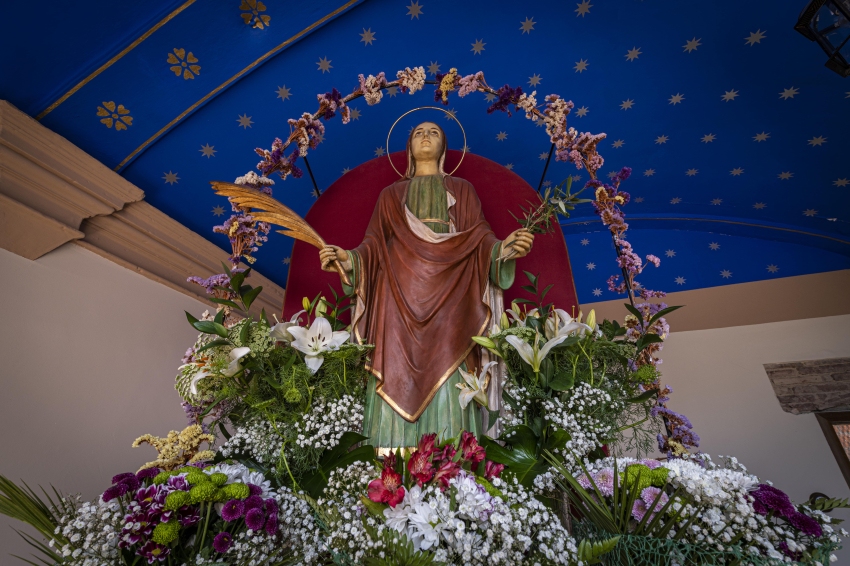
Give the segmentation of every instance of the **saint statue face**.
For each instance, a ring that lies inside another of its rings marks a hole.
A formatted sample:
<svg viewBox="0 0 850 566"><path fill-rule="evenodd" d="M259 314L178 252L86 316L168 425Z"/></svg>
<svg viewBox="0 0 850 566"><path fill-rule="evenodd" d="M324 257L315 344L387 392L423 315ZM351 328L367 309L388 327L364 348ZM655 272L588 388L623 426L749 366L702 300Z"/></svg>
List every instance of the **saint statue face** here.
<svg viewBox="0 0 850 566"><path fill-rule="evenodd" d="M411 179L416 171L416 162L430 161L437 164L437 168L441 174L445 174L443 168L446 152L445 134L440 126L432 122L423 122L415 127L411 132L407 144L408 166L406 177Z"/></svg>

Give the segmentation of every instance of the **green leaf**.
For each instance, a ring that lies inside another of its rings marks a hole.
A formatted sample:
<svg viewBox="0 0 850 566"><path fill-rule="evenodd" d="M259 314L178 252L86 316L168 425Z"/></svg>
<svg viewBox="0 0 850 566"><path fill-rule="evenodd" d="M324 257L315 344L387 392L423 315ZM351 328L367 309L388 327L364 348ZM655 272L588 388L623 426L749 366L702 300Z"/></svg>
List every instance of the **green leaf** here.
<svg viewBox="0 0 850 566"><path fill-rule="evenodd" d="M547 439L544 449L553 452L557 450L562 450L571 439L571 435L567 432L560 429L554 429L550 428L550 433Z"/></svg>
<svg viewBox="0 0 850 566"><path fill-rule="evenodd" d="M221 264L223 268L225 274L229 275L227 276L230 277L231 275L231 271L229 267L222 261Z"/></svg>
<svg viewBox="0 0 850 566"><path fill-rule="evenodd" d="M230 278L230 285L232 290L238 294L239 294L239 290L242 285L244 281L246 276L246 272L239 272L233 274Z"/></svg>
<svg viewBox="0 0 850 566"><path fill-rule="evenodd" d="M555 374L554 378L549 383L549 387L555 391L565 391L573 388L575 381L575 376L569 371L564 370Z"/></svg>
<svg viewBox="0 0 850 566"><path fill-rule="evenodd" d="M554 285L554 283L547 286L546 286L540 295L540 301L542 302L546 295L549 291Z"/></svg>
<svg viewBox="0 0 850 566"><path fill-rule="evenodd" d="M652 333L643 335L636 343L637 352L641 352L646 347L653 343L660 343L664 341L659 335Z"/></svg>
<svg viewBox="0 0 850 566"><path fill-rule="evenodd" d="M628 303L624 303L624 305L629 312L635 316L642 325L643 322L643 316L641 312L636 308L630 304Z"/></svg>
<svg viewBox="0 0 850 566"><path fill-rule="evenodd" d="M251 327L252 325L250 320L246 319L242 324L239 336L240 342L244 347L248 343L250 335Z"/></svg>
<svg viewBox="0 0 850 566"><path fill-rule="evenodd" d="M195 323L199 320L196 318L187 311L184 311L188 320L190 324L194 326Z"/></svg>
<svg viewBox="0 0 850 566"><path fill-rule="evenodd" d="M203 333L210 334L215 334L223 338L227 338L228 332L224 326L218 323L211 321L197 321L192 325L198 330Z"/></svg>
<svg viewBox="0 0 850 566"><path fill-rule="evenodd" d="M234 302L230 300L220 298L210 297L209 300L215 303L225 305L229 307L239 309L238 305Z"/></svg>
<svg viewBox="0 0 850 566"><path fill-rule="evenodd" d="M218 311L217 312L214 318L214 322L221 325L223 323L225 315L225 311L223 309Z"/></svg>
<svg viewBox="0 0 850 566"><path fill-rule="evenodd" d="M535 286L537 285L537 276L534 275L527 271L524 271L524 273L532 285Z"/></svg>
<svg viewBox="0 0 850 566"><path fill-rule="evenodd" d="M650 326L660 318L671 312L676 310L680 308L685 305L675 306L668 307L659 311L649 319L648 326Z"/></svg>
<svg viewBox="0 0 850 566"><path fill-rule="evenodd" d="M361 502L368 512L374 517L379 518L383 520L383 511L389 507L387 504L375 502L368 498L367 496L361 495Z"/></svg>
<svg viewBox="0 0 850 566"><path fill-rule="evenodd" d="M578 558L586 564L597 564L601 562L600 556L612 551L620 540L620 536L616 536L600 541L594 541L587 539L583 539L578 546Z"/></svg>
<svg viewBox="0 0 850 566"><path fill-rule="evenodd" d="M536 294L536 288L530 285L525 285L521 286L521 289L526 291L532 294Z"/></svg>
<svg viewBox="0 0 850 566"><path fill-rule="evenodd" d="M232 345L232 341L225 339L217 339L210 342L197 350L196 349L196 353L199 353L215 347L221 346Z"/></svg>
<svg viewBox="0 0 850 566"><path fill-rule="evenodd" d="M547 470L548 466L544 461L538 460L537 455L539 440L530 427L523 425L509 428L500 438L506 443L504 448L493 440L483 436L481 444L485 449L488 459L505 465L511 474L525 487L530 487L535 477Z"/></svg>

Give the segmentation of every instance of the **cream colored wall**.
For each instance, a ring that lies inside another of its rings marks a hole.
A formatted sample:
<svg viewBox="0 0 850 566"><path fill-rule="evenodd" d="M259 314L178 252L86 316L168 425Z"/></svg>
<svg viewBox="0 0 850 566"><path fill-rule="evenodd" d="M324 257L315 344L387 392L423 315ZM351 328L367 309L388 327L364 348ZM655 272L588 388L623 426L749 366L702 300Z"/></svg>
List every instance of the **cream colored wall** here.
<svg viewBox="0 0 850 566"><path fill-rule="evenodd" d="M674 328L661 353L663 382L674 388L669 407L688 416L702 440L701 449L716 458L717 454L734 455L754 473L785 491L797 502L804 501L812 492L819 491L833 497L850 497L850 492L813 414L793 415L781 409L762 364L850 356L850 315L838 316L677 333ZM850 563L850 548L839 554L839 564ZM839 516L850 520L850 513L842 512Z"/></svg>
<svg viewBox="0 0 850 566"><path fill-rule="evenodd" d="M140 464L154 458L155 451L151 447L130 448L133 439L144 433L163 435L186 424L173 383L181 357L196 335L183 316L184 309L198 314L206 308L198 301L133 272L73 244L67 244L32 262L0 248L0 473L14 480L22 478L33 487L52 484L66 492L80 491L89 499L108 486L114 473L136 470ZM24 564L8 554L28 555L30 549L10 528L20 526L0 515L0 565Z"/></svg>

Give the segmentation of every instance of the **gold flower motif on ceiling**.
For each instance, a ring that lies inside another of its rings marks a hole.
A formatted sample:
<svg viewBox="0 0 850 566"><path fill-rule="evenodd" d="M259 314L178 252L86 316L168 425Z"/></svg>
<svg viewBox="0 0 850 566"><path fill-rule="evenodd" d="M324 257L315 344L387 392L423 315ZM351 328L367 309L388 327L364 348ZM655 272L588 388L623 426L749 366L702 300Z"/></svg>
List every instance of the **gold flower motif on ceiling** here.
<svg viewBox="0 0 850 566"><path fill-rule="evenodd" d="M172 65L170 69L177 76L183 75L184 80L194 79L200 72L201 67L196 64L199 60L190 52L186 55L186 50L175 48L172 53L168 54L167 62Z"/></svg>
<svg viewBox="0 0 850 566"><path fill-rule="evenodd" d="M97 115L102 117L100 121L108 128L113 128L118 131L127 129L127 127L132 125L133 118L129 115L130 111L120 104L116 106L113 100L108 102L103 102L102 106L98 106Z"/></svg>
<svg viewBox="0 0 850 566"><path fill-rule="evenodd" d="M241 0L240 10L242 11L241 16L245 24L249 25L253 23L253 28L264 29L264 27L269 25L270 20L270 16L260 13L266 11L266 6L261 2L257 0Z"/></svg>

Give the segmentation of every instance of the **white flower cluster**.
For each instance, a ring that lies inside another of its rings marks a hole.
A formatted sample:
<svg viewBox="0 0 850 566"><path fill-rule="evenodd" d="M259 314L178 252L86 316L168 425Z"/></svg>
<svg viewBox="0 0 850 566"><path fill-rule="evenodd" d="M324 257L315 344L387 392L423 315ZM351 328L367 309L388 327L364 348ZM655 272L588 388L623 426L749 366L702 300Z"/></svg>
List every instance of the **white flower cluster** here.
<svg viewBox="0 0 850 566"><path fill-rule="evenodd" d="M103 502L100 497L94 502L81 502L80 496L66 498L63 503L66 508L73 508L76 512L60 516L55 534L60 534L71 542L59 549L59 553L64 557L63 564L78 566L112 566L120 561L120 553L118 544L123 523L123 514L118 501ZM49 547L56 546L55 540L50 540Z"/></svg>
<svg viewBox="0 0 850 566"><path fill-rule="evenodd" d="M240 454L250 457L260 464L270 466L277 464L284 441L270 422L261 418L248 421L244 426L239 426L229 440L218 449L219 453L225 457L230 457Z"/></svg>
<svg viewBox="0 0 850 566"><path fill-rule="evenodd" d="M331 402L320 401L314 405L310 412L304 415L302 422L296 423L297 436L296 444L303 448L314 448L320 451L337 445L344 433L349 431L360 432L362 428L363 407L353 396L345 395L341 398Z"/></svg>
<svg viewBox="0 0 850 566"><path fill-rule="evenodd" d="M271 537L264 532L248 530L235 536L232 545L222 557L226 563L253 566L285 563L309 565L317 563L318 555L321 544L321 531L315 523L311 509L308 503L294 494L287 488L283 487L263 497L272 497L277 501L279 510L279 524L277 536ZM210 561L221 565L223 560Z"/></svg>
<svg viewBox="0 0 850 566"><path fill-rule="evenodd" d="M368 484L377 474L374 468L358 463L344 470L332 473L326 499L317 503L337 511L330 517L327 544L333 550L346 553L353 562L360 563L367 557L388 558L381 535L391 531L407 537L417 551L431 552L434 560L454 564L483 565L546 564L574 564L577 560L576 547L573 540L554 514L518 484L510 484L495 477L492 484L501 495L491 494L473 476L463 472L451 480L446 492L430 485L423 489L416 485L406 492L402 501L393 508L384 509L383 520L367 513L359 499Z"/></svg>
<svg viewBox="0 0 850 566"><path fill-rule="evenodd" d="M607 413L622 410L621 403L613 400L608 393L587 383L581 383L572 388L570 398L565 402L555 399L544 401L541 405L545 412L544 418L557 428L570 434L571 438L561 452L569 463L576 455L582 456L602 446L605 440L609 438L612 432L612 426L603 422L595 415L601 412Z"/></svg>
<svg viewBox="0 0 850 566"><path fill-rule="evenodd" d="M397 78L401 85L409 89L409 93L412 94L424 88L426 76L424 67L420 66L413 69L407 67L403 70L397 71Z"/></svg>
<svg viewBox="0 0 850 566"><path fill-rule="evenodd" d="M362 74L359 77L361 86L361 90L367 103L369 106L377 104L381 101L383 94L382 89L387 83L383 73L379 73L377 77L371 74L364 78Z"/></svg>
<svg viewBox="0 0 850 566"><path fill-rule="evenodd" d="M525 111L527 119L531 119L536 122L539 118L533 112L537 105L537 101L535 97L537 91L533 91L531 94L523 93L519 98L517 102L517 107Z"/></svg>
<svg viewBox="0 0 850 566"><path fill-rule="evenodd" d="M273 180L267 177L258 175L254 171L249 171L248 173L235 179L234 183L240 185L265 185L269 186L275 184Z"/></svg>

